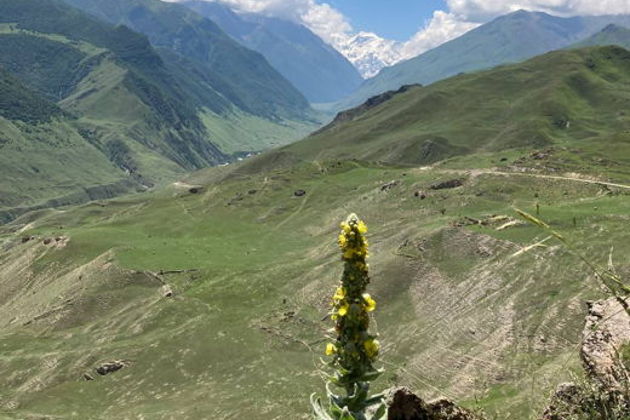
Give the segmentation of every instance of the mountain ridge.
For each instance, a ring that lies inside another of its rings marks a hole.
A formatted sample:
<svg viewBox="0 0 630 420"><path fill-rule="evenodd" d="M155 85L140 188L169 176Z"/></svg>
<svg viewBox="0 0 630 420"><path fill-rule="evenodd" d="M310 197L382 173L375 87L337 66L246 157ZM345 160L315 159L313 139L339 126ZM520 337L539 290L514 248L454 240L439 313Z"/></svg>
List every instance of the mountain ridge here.
<svg viewBox="0 0 630 420"><path fill-rule="evenodd" d="M152 45L158 48L165 48L195 63L211 78L214 89L244 110L255 115L274 120L285 118L294 119L309 119L310 108L306 99L259 54L242 46L227 35L213 22L204 18L181 4L162 2L158 0L64 0L69 4L113 24L123 24L148 37Z"/></svg>
<svg viewBox="0 0 630 420"><path fill-rule="evenodd" d="M522 10L498 18L418 56L382 70L378 75L365 81L356 92L335 104L333 108L338 110L356 106L370 97L388 90L396 90L402 85L418 83L426 85L460 73L480 70L512 62L517 62L550 51L566 47L597 32L610 23L627 22L630 26L630 15L621 15L563 18L554 16L541 12L529 12Z"/></svg>
<svg viewBox="0 0 630 420"><path fill-rule="evenodd" d="M326 43L304 26L285 20L253 14L237 14L224 4L202 1L187 1L182 4L216 23L229 35L247 47L262 54L269 62L278 71L306 96L311 103L332 102L350 93L360 85L363 80L352 64L340 53Z"/></svg>

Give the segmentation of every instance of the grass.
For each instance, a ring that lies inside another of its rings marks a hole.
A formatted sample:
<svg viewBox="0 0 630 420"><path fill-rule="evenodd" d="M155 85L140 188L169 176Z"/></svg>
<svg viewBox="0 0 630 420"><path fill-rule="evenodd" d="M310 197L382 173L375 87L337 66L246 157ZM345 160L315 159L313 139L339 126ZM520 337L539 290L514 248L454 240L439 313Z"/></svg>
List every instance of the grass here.
<svg viewBox="0 0 630 420"><path fill-rule="evenodd" d="M534 239L538 231L526 226L500 232L487 228L454 228L449 225L463 216L480 217L489 213L510 213L511 202L534 204L533 191L545 191L544 216L560 229L569 229L579 242L596 249L609 242L619 245L619 255L626 253L623 227L630 204L626 194L600 196L598 187L577 182L490 174L467 180L464 188L431 192L425 201L414 197L412 192L448 175L443 169L422 170L368 165L352 162L323 161L257 175L241 176L207 184L199 195L177 186L147 195L98 202L40 217L28 231L17 236L6 232L2 238L16 245L3 254L3 285L19 279L6 264L14 258L35 253L20 265L32 272L33 307L53 307L57 300L42 289L44 279L58 285L80 281L83 292L64 286L64 299L103 303L73 306L62 316L44 318L26 326L4 324L0 341L6 363L0 397L4 405L15 401L17 416L41 413L71 418L74 411L86 418L135 415L192 418L210 414L218 418L279 417L307 418L309 393L323 390L316 369L323 350L322 333L329 323L321 320L328 307L327 299L340 273L335 240L336 225L348 211L359 210L371 228L373 293L380 305L376 313L387 373L373 389L396 383L408 385L429 396L443 394L461 399L479 396L479 404L489 412L525 418L535 413L561 378L577 365L576 344L579 340L584 310L579 300L600 295L570 256L547 249L542 260L531 255L512 259L508 256ZM195 272L163 276L177 292L172 300L159 297L159 284L144 279L141 288L126 278L137 272L196 268ZM80 378L100 360L131 359L132 367L91 382ZM61 235L72 238L65 248L53 250L41 246L41 238ZM98 257L109 251L116 270L103 279ZM189 182L209 179L223 168L194 176ZM400 184L386 192L379 187L395 178ZM21 245L18 239L28 233L40 239ZM395 252L404 244L416 252L410 256ZM15 305L27 297L8 292ZM16 312L15 316L24 321L34 314ZM303 198L292 195L297 188L308 191ZM48 359L56 362L55 371L45 368ZM578 214L581 221L575 229L570 220ZM71 268L82 267L82 281ZM467 255L455 266L447 262ZM43 383L40 388L33 388L35 377ZM595 205L607 211L593 211Z"/></svg>

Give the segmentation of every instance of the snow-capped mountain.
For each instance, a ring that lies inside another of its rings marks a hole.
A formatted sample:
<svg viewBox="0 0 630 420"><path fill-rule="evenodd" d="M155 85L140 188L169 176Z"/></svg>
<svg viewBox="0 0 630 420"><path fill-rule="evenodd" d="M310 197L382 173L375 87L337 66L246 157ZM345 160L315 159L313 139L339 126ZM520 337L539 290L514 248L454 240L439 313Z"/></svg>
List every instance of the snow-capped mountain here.
<svg viewBox="0 0 630 420"><path fill-rule="evenodd" d="M403 59L402 52L402 43L396 41L384 39L373 33L362 31L351 37L337 43L336 48L350 61L354 64L364 78L369 78L375 76L381 69L395 64L399 62Z"/></svg>

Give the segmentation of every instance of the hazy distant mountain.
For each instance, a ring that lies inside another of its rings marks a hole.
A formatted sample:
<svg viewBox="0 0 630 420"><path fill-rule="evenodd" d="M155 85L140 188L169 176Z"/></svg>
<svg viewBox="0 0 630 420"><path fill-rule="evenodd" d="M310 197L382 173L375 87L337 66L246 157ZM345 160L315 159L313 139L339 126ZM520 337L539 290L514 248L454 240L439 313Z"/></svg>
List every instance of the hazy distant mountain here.
<svg viewBox="0 0 630 420"><path fill-rule="evenodd" d="M601 31L588 38L573 45L575 48L590 46L617 45L630 50L630 28L612 24L606 27Z"/></svg>
<svg viewBox="0 0 630 420"><path fill-rule="evenodd" d="M252 14L237 14L226 6L219 3L196 0L184 3L188 7L218 24L224 31L247 47L261 53L269 62L276 69L313 103L335 101L353 92L363 81L358 71L343 55L326 43L304 26L289 21Z"/></svg>
<svg viewBox="0 0 630 420"><path fill-rule="evenodd" d="M358 91L338 103L336 109L343 109L358 105L370 97L389 90L396 90L402 85L418 83L427 84L461 73L492 67L502 64L520 61L550 51L566 47L599 31L609 24L614 23L626 26L630 26L630 15L561 18L538 12L519 11L498 18L471 31L456 39L446 43L419 56L384 69L375 77L366 81Z"/></svg>

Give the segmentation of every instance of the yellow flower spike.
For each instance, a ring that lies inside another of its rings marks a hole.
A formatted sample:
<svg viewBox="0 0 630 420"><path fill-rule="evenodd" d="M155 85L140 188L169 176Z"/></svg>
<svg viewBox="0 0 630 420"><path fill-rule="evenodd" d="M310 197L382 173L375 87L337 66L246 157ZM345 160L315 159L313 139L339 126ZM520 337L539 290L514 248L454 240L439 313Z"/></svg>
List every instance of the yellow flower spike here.
<svg viewBox="0 0 630 420"><path fill-rule="evenodd" d="M380 348L380 344L378 340L374 339L371 339L367 340L363 343L366 353L368 357L373 358L377 355L378 355Z"/></svg>
<svg viewBox="0 0 630 420"><path fill-rule="evenodd" d="M350 306L346 303L339 308L337 312L338 315L343 317L344 316L347 314L349 307Z"/></svg>
<svg viewBox="0 0 630 420"><path fill-rule="evenodd" d="M367 312L371 312L375 310L376 308L376 301L370 297L372 296L366 293L362 295L365 303L365 309Z"/></svg>
<svg viewBox="0 0 630 420"><path fill-rule="evenodd" d="M337 347L332 343L327 343L325 353L328 356L330 356L336 353L337 353Z"/></svg>
<svg viewBox="0 0 630 420"><path fill-rule="evenodd" d="M343 222L340 226L343 232L347 234L351 232L352 229L348 223Z"/></svg>

